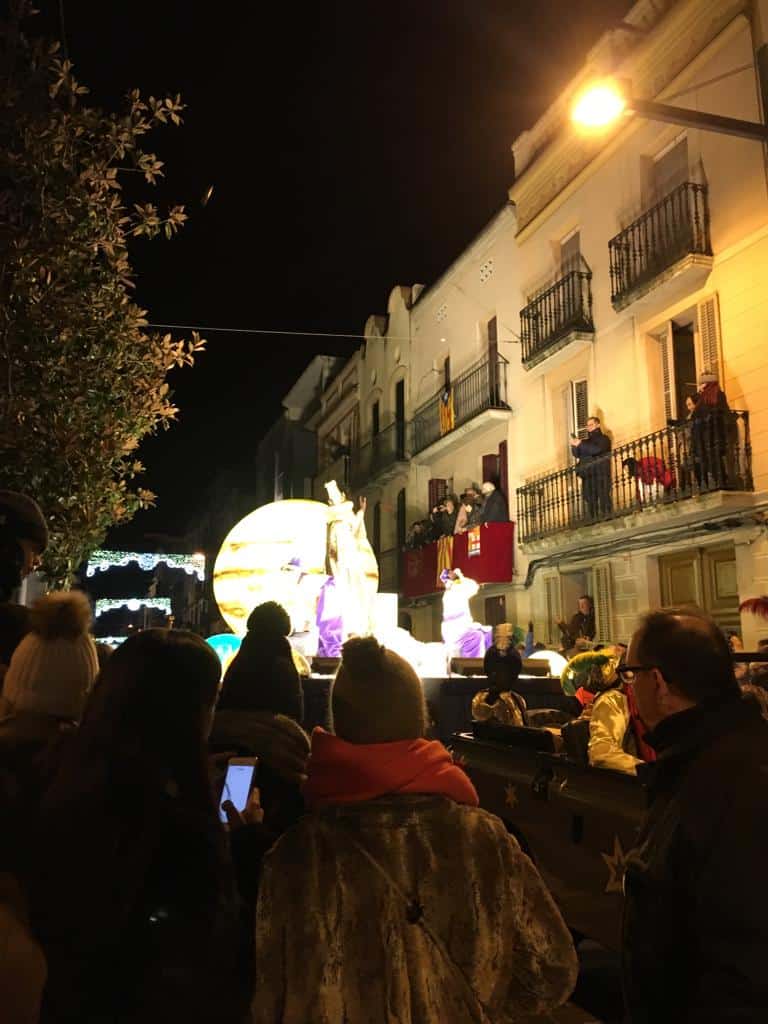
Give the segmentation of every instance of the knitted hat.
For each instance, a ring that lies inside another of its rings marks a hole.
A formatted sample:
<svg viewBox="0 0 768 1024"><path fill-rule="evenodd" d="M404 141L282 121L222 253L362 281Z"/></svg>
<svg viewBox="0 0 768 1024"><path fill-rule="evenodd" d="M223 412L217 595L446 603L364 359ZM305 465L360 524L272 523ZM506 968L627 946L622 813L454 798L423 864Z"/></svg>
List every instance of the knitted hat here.
<svg viewBox="0 0 768 1024"><path fill-rule="evenodd" d="M718 378L717 374L709 370L705 370L699 374L699 384L704 385L711 383L717 382Z"/></svg>
<svg viewBox="0 0 768 1024"><path fill-rule="evenodd" d="M14 652L3 685L3 695L17 710L30 711L76 720L81 717L86 697L98 672L98 665L95 644L88 632L91 620L91 610L86 596L80 592L59 592L48 595L37 602L32 610L32 631L26 635Z"/></svg>
<svg viewBox="0 0 768 1024"><path fill-rule="evenodd" d="M48 528L41 510L37 503L30 497L13 491L5 490L0 490L0 530L7 532L17 540L26 540L32 542L42 551L48 546Z"/></svg>
<svg viewBox="0 0 768 1024"><path fill-rule="evenodd" d="M352 638L344 644L341 663L332 688L332 711L335 734L350 743L372 744L422 738L426 732L427 716L422 684L414 670L403 658L379 644L374 637Z"/></svg>

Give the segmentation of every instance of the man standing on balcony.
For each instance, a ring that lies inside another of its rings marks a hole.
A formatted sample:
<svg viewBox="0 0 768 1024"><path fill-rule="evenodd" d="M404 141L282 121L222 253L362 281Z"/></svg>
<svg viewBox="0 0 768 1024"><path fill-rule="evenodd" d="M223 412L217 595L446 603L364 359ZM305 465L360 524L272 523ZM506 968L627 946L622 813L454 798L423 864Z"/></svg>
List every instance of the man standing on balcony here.
<svg viewBox="0 0 768 1024"><path fill-rule="evenodd" d="M572 453L578 460L575 472L582 482L582 493L588 519L595 520L611 511L611 467L608 455L611 450L611 439L602 432L600 418L592 415L587 421L588 436L582 440L575 436L570 439Z"/></svg>
<svg viewBox="0 0 768 1024"><path fill-rule="evenodd" d="M491 522L509 522L509 515L506 500L503 494L496 487L491 481L484 481L481 488L484 499L481 514L481 521L483 524Z"/></svg>

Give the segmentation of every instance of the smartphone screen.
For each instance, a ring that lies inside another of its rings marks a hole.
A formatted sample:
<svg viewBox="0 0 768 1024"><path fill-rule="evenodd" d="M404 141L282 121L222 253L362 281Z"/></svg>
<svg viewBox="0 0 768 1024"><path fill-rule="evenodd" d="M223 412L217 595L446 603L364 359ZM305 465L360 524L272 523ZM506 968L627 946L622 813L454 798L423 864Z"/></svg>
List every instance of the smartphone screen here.
<svg viewBox="0 0 768 1024"><path fill-rule="evenodd" d="M219 812L222 823L227 823L226 813L222 810L221 805L224 801L230 800L237 810L241 811L245 809L250 791L256 766L255 759L246 762L242 760L233 760L229 762L222 791Z"/></svg>

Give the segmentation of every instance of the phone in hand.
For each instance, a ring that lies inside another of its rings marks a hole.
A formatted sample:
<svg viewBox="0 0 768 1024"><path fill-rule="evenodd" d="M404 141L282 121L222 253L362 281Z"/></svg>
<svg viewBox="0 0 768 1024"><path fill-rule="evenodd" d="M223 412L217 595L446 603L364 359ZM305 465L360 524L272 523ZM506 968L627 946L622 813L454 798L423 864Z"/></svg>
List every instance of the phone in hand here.
<svg viewBox="0 0 768 1024"><path fill-rule="evenodd" d="M235 808L241 812L245 809L254 780L255 773L259 758L253 757L240 757L229 760L226 774L219 803L219 814L221 822L226 824L228 819L221 805L226 801L231 801Z"/></svg>
<svg viewBox="0 0 768 1024"><path fill-rule="evenodd" d="M573 440L578 440L578 436L577 434L572 432L570 436Z"/></svg>

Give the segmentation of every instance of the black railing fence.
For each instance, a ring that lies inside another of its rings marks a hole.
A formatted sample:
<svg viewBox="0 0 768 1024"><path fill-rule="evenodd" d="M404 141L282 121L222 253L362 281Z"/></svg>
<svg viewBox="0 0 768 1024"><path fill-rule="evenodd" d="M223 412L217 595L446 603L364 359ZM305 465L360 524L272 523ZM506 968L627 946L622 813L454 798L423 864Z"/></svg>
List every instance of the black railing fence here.
<svg viewBox="0 0 768 1024"><path fill-rule="evenodd" d="M574 331L594 333L591 286L592 272L581 260L580 265L567 271L551 286L530 302L520 313L521 323L522 361L528 369L545 358L550 349L556 346L565 336Z"/></svg>
<svg viewBox="0 0 768 1024"><path fill-rule="evenodd" d="M443 389L415 411L412 422L413 438L413 453L420 452L449 432L487 409L494 408L508 409L507 398L506 359L500 355L494 359L484 358L452 381L449 390Z"/></svg>
<svg viewBox="0 0 768 1024"><path fill-rule="evenodd" d="M409 459L411 454L411 433L410 425L404 421L395 421L375 435L363 445L352 451L350 462L350 478L354 487L363 484L384 472L396 463Z"/></svg>
<svg viewBox="0 0 768 1024"><path fill-rule="evenodd" d="M707 185L688 182L681 184L617 235L609 241L610 267L613 305L619 304L640 287L689 254L711 255L710 228Z"/></svg>
<svg viewBox="0 0 768 1024"><path fill-rule="evenodd" d="M535 540L566 530L610 519L663 504L680 501L701 494L722 490L747 491L753 489L748 412L739 411L715 411L707 417L684 421L613 449L610 453L575 465L532 481L517 490L518 531L521 541Z"/></svg>

